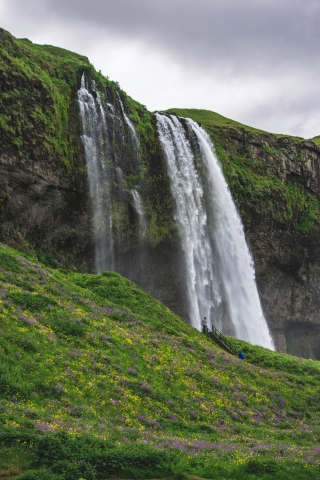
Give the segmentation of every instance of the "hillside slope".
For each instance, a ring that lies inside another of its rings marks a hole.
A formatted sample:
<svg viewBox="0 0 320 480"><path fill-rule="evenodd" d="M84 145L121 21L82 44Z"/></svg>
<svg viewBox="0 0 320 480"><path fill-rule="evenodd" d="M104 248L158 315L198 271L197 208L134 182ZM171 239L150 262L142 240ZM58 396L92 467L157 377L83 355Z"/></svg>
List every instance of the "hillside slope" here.
<svg viewBox="0 0 320 480"><path fill-rule="evenodd" d="M240 478L244 472L286 475L298 468L303 478L314 478L319 459L320 420L319 395L320 363L279 354L239 342L248 356L248 363L230 356L134 284L114 272L92 275L48 269L4 245L0 245L0 393L1 433L0 478L32 468L48 469L22 478L104 478L111 475L163 476L181 472L220 478Z"/></svg>

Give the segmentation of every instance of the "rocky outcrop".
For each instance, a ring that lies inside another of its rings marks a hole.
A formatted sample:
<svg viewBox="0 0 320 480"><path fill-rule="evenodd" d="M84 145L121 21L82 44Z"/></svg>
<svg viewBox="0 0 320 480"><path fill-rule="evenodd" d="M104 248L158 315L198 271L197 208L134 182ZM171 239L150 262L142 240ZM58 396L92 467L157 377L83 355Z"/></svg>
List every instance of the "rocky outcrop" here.
<svg viewBox="0 0 320 480"><path fill-rule="evenodd" d="M307 358L320 358L320 231L316 228L307 234L291 230L290 226L274 220L269 213L257 213L244 207L241 212L244 219L246 234L254 258L261 301L278 350ZM319 176L320 148L312 142L288 137L280 138L265 134L258 135L230 130L226 136L226 149L231 158L235 155L243 155L244 150L252 161L264 165L268 174L274 175L282 181L300 185L314 196L320 199L320 180Z"/></svg>
<svg viewBox="0 0 320 480"><path fill-rule="evenodd" d="M51 258L56 255L59 263L64 266L84 263L83 268L88 267L89 259L82 261L83 253L86 249L89 257L93 254L88 247L91 243L90 213L88 209L88 200L86 190L75 182L59 179L48 168L45 174L41 175L24 166L20 166L18 162L10 161L0 157L0 189L1 240L16 248L35 249L43 260Z"/></svg>

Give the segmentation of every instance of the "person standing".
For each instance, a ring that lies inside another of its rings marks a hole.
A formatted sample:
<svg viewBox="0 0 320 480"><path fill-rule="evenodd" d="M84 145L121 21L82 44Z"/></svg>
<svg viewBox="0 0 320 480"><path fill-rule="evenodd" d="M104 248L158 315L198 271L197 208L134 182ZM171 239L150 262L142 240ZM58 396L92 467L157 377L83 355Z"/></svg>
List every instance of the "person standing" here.
<svg viewBox="0 0 320 480"><path fill-rule="evenodd" d="M203 333L206 333L208 328L207 325L207 321L206 317L204 317L201 323L202 323L202 329Z"/></svg>

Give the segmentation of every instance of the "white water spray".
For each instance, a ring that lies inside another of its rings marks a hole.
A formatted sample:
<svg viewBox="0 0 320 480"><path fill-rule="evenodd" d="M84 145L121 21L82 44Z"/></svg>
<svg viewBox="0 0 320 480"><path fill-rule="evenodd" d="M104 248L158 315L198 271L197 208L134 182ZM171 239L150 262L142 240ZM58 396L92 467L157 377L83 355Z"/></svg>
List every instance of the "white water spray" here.
<svg viewBox="0 0 320 480"><path fill-rule="evenodd" d="M222 172L209 137L201 127L190 119L185 120L184 124L177 117L157 114L157 121L160 140L165 154L173 198L175 199L176 212L175 216L185 260L186 278L191 323L200 330L201 317L206 316L212 324L225 331L225 323L230 321L237 337L274 350L273 343L262 310L255 280L253 261L246 243L243 227Z"/></svg>
<svg viewBox="0 0 320 480"><path fill-rule="evenodd" d="M99 94L96 90L94 82L92 82L91 90L96 92L96 100L89 91L85 74L83 74L81 81L81 87L78 91L78 100L83 132L81 138L84 146L86 162L88 171L88 181L92 205L95 246L95 260L97 272L101 272L107 268L112 269L113 265L112 217L110 195L110 182L109 182L106 162L107 156L106 148L107 138L107 125L104 111Z"/></svg>

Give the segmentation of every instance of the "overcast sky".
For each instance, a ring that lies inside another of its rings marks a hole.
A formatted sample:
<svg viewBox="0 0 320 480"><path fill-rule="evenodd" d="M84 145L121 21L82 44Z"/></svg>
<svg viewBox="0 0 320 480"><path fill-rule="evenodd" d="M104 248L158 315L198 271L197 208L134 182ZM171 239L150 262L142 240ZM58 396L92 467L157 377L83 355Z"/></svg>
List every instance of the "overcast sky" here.
<svg viewBox="0 0 320 480"><path fill-rule="evenodd" d="M309 138L320 134L320 98L319 89L320 67L320 0L30 0L0 0L0 26L19 38L26 37L36 43L52 44L86 55L98 70L118 82L126 92L152 110L180 107L209 109L243 123L277 133L285 133Z"/></svg>

